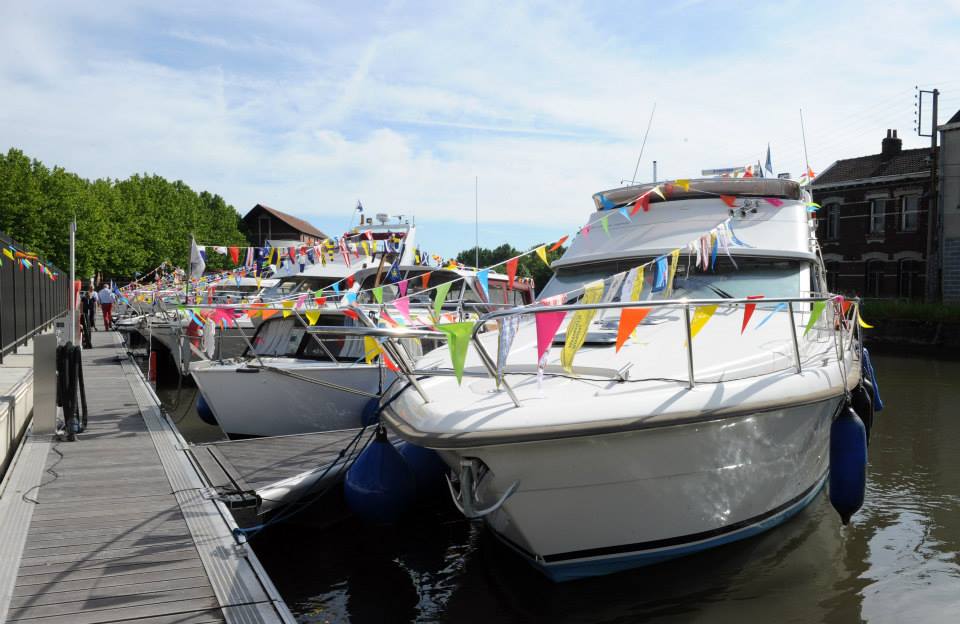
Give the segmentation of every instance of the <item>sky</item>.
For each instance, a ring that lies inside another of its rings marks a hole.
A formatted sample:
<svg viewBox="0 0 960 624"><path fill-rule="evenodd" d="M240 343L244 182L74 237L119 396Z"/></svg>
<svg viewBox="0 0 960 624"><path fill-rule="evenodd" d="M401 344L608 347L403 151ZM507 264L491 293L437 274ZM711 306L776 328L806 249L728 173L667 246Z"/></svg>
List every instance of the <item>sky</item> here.
<svg viewBox="0 0 960 624"><path fill-rule="evenodd" d="M135 173L156 174L219 194L243 214L258 202L303 217L333 236L346 230L359 199L368 212L416 218L421 245L446 257L473 246L475 206L479 206L480 245L490 247L507 242L523 249L576 230L593 210L591 194L632 180L651 113L655 109L636 180L649 182L656 159L659 179L696 177L702 169L762 161L769 143L775 170L798 176L806 167L799 112L803 109L809 165L818 173L836 160L877 152L887 128L897 128L906 148L930 145L913 131L915 87L941 89L941 122L960 109L960 0L902 3L795 0L773 3L682 0L675 2L309 2L304 0L216 3L166 2L0 2L0 149L17 148L49 165L60 165L85 177L124 178Z"/></svg>

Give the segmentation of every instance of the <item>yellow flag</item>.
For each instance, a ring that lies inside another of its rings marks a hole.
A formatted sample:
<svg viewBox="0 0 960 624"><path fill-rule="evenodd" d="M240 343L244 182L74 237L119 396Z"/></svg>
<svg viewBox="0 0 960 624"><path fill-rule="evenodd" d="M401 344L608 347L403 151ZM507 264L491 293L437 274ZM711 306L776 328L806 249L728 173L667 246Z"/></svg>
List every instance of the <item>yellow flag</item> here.
<svg viewBox="0 0 960 624"><path fill-rule="evenodd" d="M703 306L698 306L695 308L694 315L691 321L691 337L696 336L714 314L718 307L718 305L707 305Z"/></svg>
<svg viewBox="0 0 960 624"><path fill-rule="evenodd" d="M867 324L862 318L860 314L859 308L858 306L857 313L857 320L859 325L863 328L870 329L874 327L874 326Z"/></svg>
<svg viewBox="0 0 960 624"><path fill-rule="evenodd" d="M367 241L361 241L361 245L364 252L364 255L370 255L369 248Z"/></svg>
<svg viewBox="0 0 960 624"><path fill-rule="evenodd" d="M673 283L679 259L680 250L677 249L671 252L671 258L667 283L665 296L669 297L672 292Z"/></svg>
<svg viewBox="0 0 960 624"><path fill-rule="evenodd" d="M291 314L290 309L292 309L294 305L294 301L282 301L283 311L283 318L288 318Z"/></svg>
<svg viewBox="0 0 960 624"><path fill-rule="evenodd" d="M633 283L630 296L632 301L639 301L644 284L644 266L642 265L637 268L635 279Z"/></svg>
<svg viewBox="0 0 960 624"><path fill-rule="evenodd" d="M689 179L679 179L674 182L677 186L682 187L685 191L689 191L690 187L690 183Z"/></svg>
<svg viewBox="0 0 960 624"><path fill-rule="evenodd" d="M370 336L364 336L364 342L365 360L367 364L370 364L384 351L380 345L376 340L376 339Z"/></svg>
<svg viewBox="0 0 960 624"><path fill-rule="evenodd" d="M565 371L572 373L574 355L582 347L588 332L590 324L596 314L596 310L581 310L575 312L566 330L566 340L561 355L561 364ZM579 303L586 304L598 303L603 295L604 285L602 279L588 284L584 288L584 296Z"/></svg>
<svg viewBox="0 0 960 624"><path fill-rule="evenodd" d="M14 260L14 256L12 252L8 248L4 248L3 251L4 255L8 257L10 260Z"/></svg>
<svg viewBox="0 0 960 624"><path fill-rule="evenodd" d="M306 316L310 325L316 325L320 317L320 313L319 310L307 310L305 313Z"/></svg>
<svg viewBox="0 0 960 624"><path fill-rule="evenodd" d="M544 263L549 267L549 262L547 256L546 245L542 245L535 250L537 254Z"/></svg>

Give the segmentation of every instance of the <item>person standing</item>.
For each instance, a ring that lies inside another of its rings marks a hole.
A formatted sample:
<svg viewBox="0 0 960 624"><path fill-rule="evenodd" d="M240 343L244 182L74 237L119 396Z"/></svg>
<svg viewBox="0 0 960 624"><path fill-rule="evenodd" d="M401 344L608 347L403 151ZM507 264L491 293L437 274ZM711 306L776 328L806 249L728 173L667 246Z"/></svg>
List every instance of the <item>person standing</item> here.
<svg viewBox="0 0 960 624"><path fill-rule="evenodd" d="M95 314L97 302L97 292L91 289L92 290L84 292L84 293L81 299L81 305L82 313L86 320L90 332L95 331Z"/></svg>
<svg viewBox="0 0 960 624"><path fill-rule="evenodd" d="M106 284L101 284L101 288L98 294L98 298L102 313L106 332L112 329L112 308L115 298L113 293Z"/></svg>

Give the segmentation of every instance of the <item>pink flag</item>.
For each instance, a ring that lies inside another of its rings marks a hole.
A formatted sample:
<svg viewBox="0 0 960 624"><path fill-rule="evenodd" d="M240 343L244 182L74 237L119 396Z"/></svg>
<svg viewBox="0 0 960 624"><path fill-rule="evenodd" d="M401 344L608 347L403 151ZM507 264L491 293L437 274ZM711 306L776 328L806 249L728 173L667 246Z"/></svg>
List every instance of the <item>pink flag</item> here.
<svg viewBox="0 0 960 624"><path fill-rule="evenodd" d="M777 198L770 197L768 198L764 198L765 201L770 204L776 207L778 207L782 206L784 202L781 199Z"/></svg>
<svg viewBox="0 0 960 624"><path fill-rule="evenodd" d="M397 284L400 296L405 298L407 291L408 281L405 279L398 282Z"/></svg>
<svg viewBox="0 0 960 624"><path fill-rule="evenodd" d="M397 298L391 303L409 323L410 322L409 309L409 301L406 296L402 296L404 297Z"/></svg>
<svg viewBox="0 0 960 624"><path fill-rule="evenodd" d="M308 297L308 293L303 293L305 294L300 295L296 301L295 306L297 308L303 308Z"/></svg>
<svg viewBox="0 0 960 624"><path fill-rule="evenodd" d="M542 359L544 354L548 351L555 336L566 315L565 311L557 311L555 312L540 312L535 315L536 319L537 340L538 350L538 362Z"/></svg>

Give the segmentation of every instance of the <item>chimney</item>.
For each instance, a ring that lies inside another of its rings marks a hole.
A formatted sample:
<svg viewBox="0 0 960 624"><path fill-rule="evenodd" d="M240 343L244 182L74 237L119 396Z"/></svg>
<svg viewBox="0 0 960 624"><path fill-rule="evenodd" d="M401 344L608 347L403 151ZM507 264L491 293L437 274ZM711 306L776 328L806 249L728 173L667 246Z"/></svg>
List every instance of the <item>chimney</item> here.
<svg viewBox="0 0 960 624"><path fill-rule="evenodd" d="M900 152L902 148L902 140L897 137L897 130L888 129L886 137L882 140L881 159L882 161L886 161L890 159Z"/></svg>

